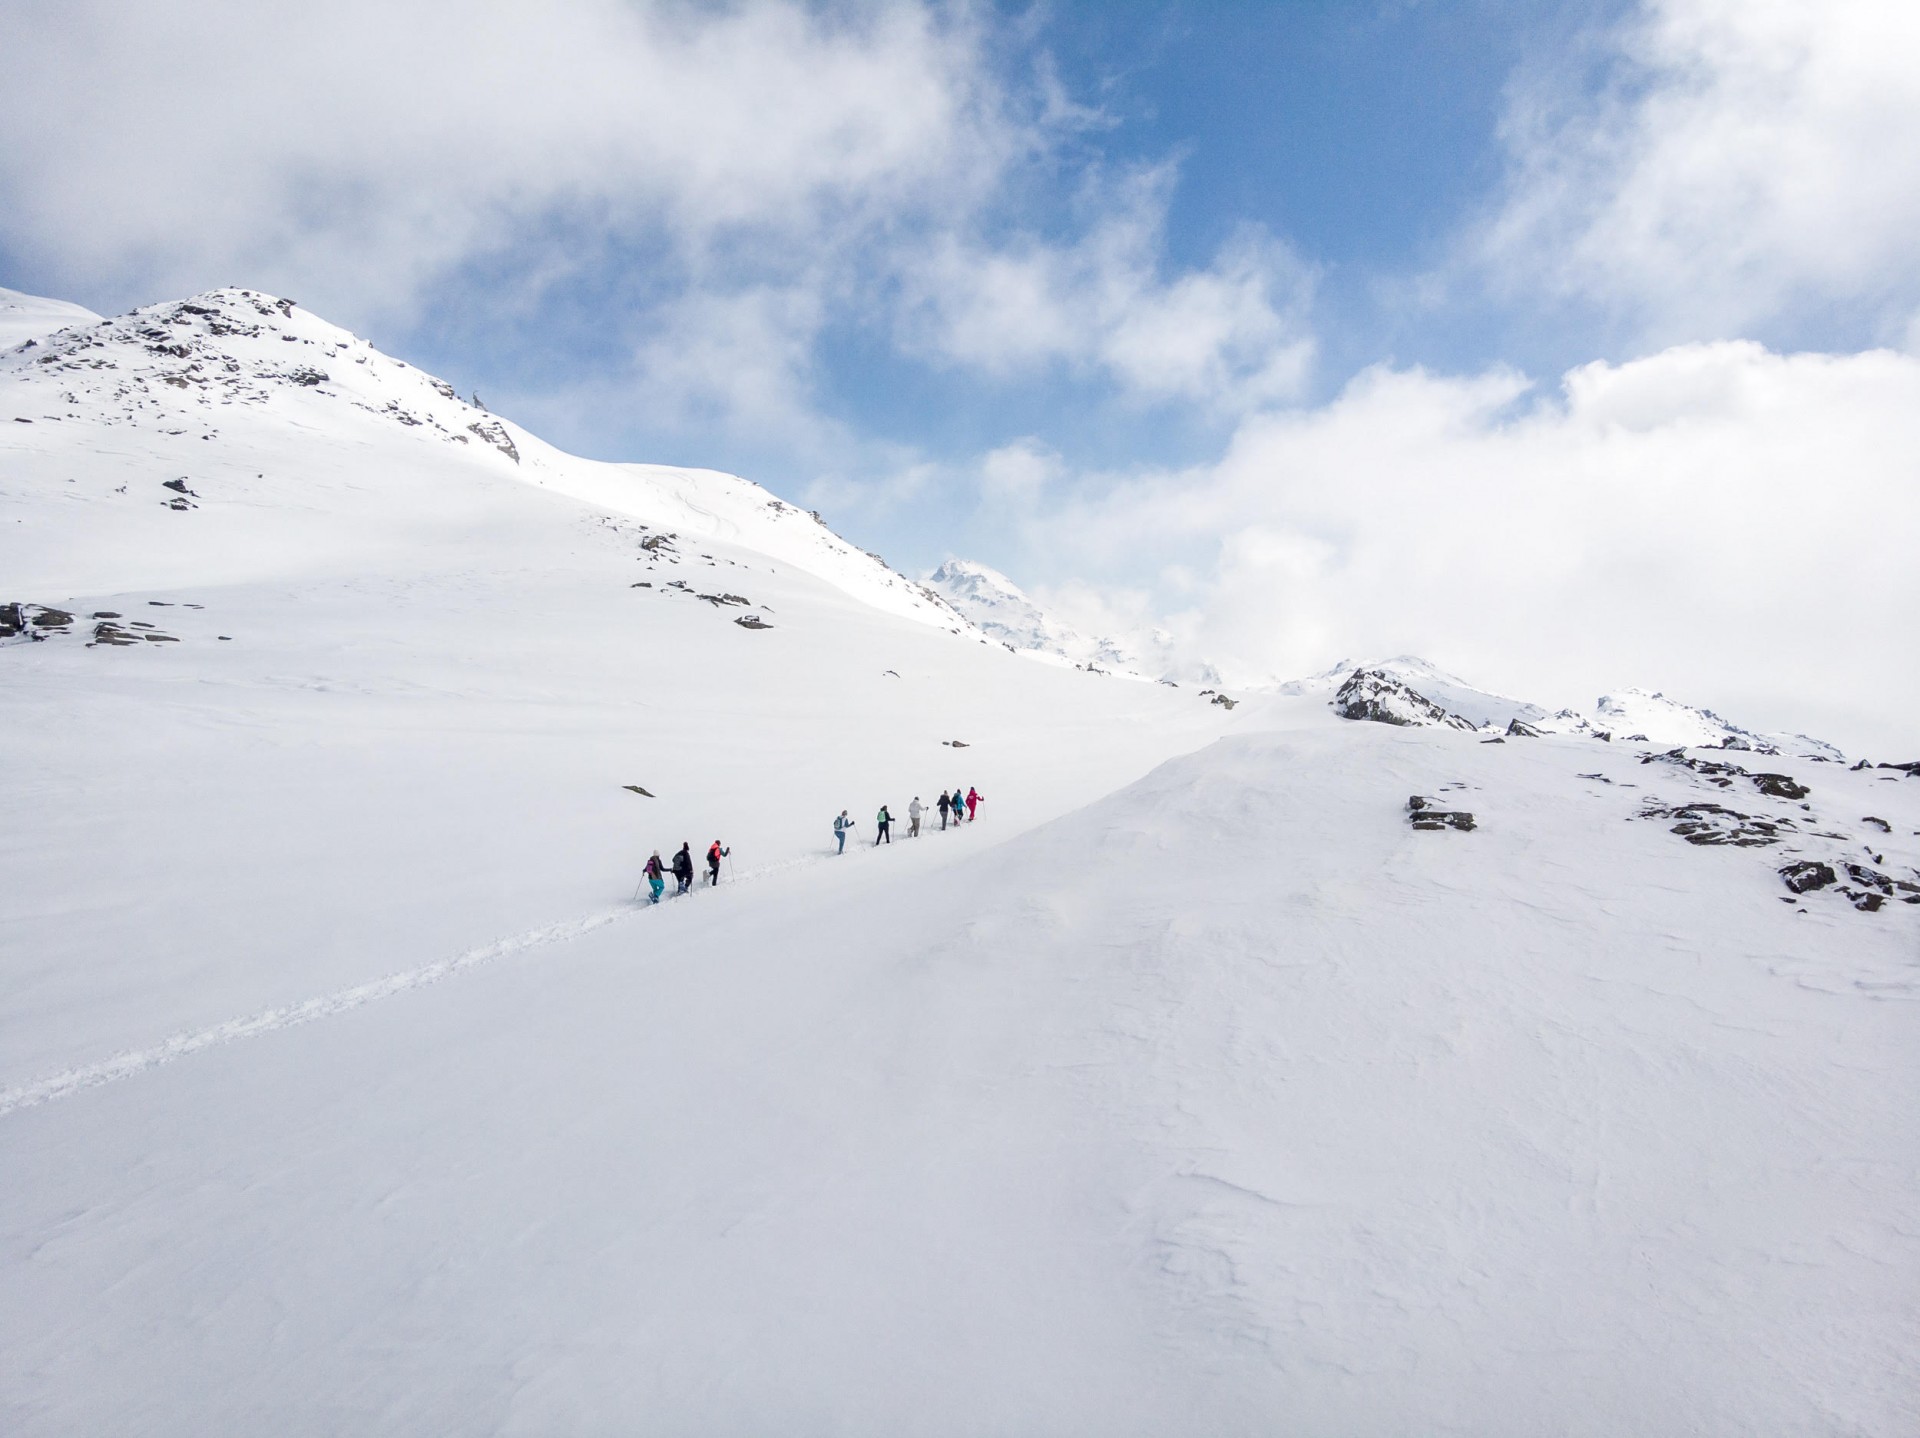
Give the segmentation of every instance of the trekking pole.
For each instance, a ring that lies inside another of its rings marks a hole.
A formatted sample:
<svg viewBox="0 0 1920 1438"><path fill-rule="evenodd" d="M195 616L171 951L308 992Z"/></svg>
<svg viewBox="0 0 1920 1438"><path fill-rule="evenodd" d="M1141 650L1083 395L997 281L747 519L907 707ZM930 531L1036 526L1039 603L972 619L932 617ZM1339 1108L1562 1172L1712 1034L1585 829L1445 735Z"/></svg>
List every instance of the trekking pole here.
<svg viewBox="0 0 1920 1438"><path fill-rule="evenodd" d="M636 886L633 896L633 901L637 902L640 896L641 888L646 884L646 876L644 870L640 881Z"/></svg>

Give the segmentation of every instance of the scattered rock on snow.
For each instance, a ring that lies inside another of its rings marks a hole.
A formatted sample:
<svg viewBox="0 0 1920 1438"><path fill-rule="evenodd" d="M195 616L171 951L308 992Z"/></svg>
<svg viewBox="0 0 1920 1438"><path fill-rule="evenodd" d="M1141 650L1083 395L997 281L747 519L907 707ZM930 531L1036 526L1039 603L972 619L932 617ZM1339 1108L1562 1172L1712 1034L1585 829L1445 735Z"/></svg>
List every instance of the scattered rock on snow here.
<svg viewBox="0 0 1920 1438"><path fill-rule="evenodd" d="M1670 831L1696 845L1713 846L1760 847L1780 842L1782 836L1800 833L1791 819L1774 819L1750 815L1710 802L1670 806L1650 801L1640 812L1641 819L1676 819Z"/></svg>
<svg viewBox="0 0 1920 1438"><path fill-rule="evenodd" d="M1889 822L1877 816L1863 816L1862 822L1876 827L1886 833L1891 833L1891 826Z"/></svg>
<svg viewBox="0 0 1920 1438"><path fill-rule="evenodd" d="M744 628L756 630L764 630L773 628L757 615L744 615L736 618L734 622Z"/></svg>
<svg viewBox="0 0 1920 1438"><path fill-rule="evenodd" d="M1541 737L1541 731L1523 722L1517 718L1511 718L1505 732L1508 736L1519 737Z"/></svg>

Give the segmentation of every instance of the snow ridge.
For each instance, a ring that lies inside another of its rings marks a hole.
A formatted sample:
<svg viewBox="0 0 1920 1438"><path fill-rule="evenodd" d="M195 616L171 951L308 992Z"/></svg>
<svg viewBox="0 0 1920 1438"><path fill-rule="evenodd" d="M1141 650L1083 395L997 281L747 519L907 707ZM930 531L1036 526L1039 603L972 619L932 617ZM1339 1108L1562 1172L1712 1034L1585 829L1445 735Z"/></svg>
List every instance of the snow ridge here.
<svg viewBox="0 0 1920 1438"><path fill-rule="evenodd" d="M456 393L455 386L391 356L286 299L247 289L227 288L93 322L75 306L67 328L0 352L0 422L12 419L0 441L31 442L50 427L138 431L223 442L213 457L245 447L267 455L283 447L290 433L386 455L457 459L497 478L514 479L680 535L739 544L824 580L877 608L964 635L971 627L947 602L834 533L817 515L788 504L749 480L715 471L639 464L608 464L572 456Z"/></svg>

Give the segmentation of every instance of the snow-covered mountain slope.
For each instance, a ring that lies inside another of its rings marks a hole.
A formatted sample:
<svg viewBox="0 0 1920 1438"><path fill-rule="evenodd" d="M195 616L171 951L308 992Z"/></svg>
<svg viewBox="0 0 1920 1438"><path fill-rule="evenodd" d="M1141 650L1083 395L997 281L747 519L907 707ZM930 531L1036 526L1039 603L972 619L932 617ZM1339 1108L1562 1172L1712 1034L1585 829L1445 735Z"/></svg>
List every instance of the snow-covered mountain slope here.
<svg viewBox="0 0 1920 1438"><path fill-rule="evenodd" d="M511 423L460 400L451 387L282 299L231 288L75 328L0 356L0 455L7 467L6 502L25 542L8 580L30 590L49 577L93 587L123 583L209 582L223 576L279 574L360 555L368 544L397 540L409 550L430 547L430 535L459 531L471 511L515 484L547 489L690 541L723 541L751 548L889 612L954 630L965 623L943 602L751 482L717 472L585 461L554 449ZM330 445L336 463L314 466L304 445ZM34 502L34 491L54 490L73 503L51 507ZM86 457L109 434L113 461L95 464ZM164 503L197 511L184 522L164 512ZM175 480L194 492L167 494L159 486ZM366 472L375 457L390 473Z"/></svg>
<svg viewBox="0 0 1920 1438"><path fill-rule="evenodd" d="M1617 737L1640 736L1653 745L1749 749L1764 753L1779 753L1838 762L1846 757L1833 745L1804 735L1755 732L1729 722L1712 711L1674 701L1657 692L1630 689L1599 698L1592 721Z"/></svg>
<svg viewBox="0 0 1920 1438"><path fill-rule="evenodd" d="M1920 1427L1912 1223L1920 779L1880 769L1341 720L1320 693L1258 695L1230 711L1190 692L1023 661L761 490L706 474L575 462L292 307L226 291L13 354L0 364L0 593L0 732L0 1285L0 1428L9 1433L625 1432L1418 1433L1834 1432L1892 1438ZM648 851L731 846L722 884L653 909L630 901ZM987 800L974 823L874 846L873 812L973 786ZM1411 796L1474 819L1472 831L1414 829ZM828 824L845 807L859 837L836 857Z"/></svg>
<svg viewBox="0 0 1920 1438"><path fill-rule="evenodd" d="M1403 655L1385 659L1341 662L1320 673L1275 686L1278 694L1334 696L1358 670L1386 677L1446 712L1485 730L1506 730L1515 723L1542 734L1584 735L1642 742L1656 746L1724 747L1838 762L1846 757L1833 745L1804 735L1756 732L1731 723L1709 710L1680 703L1661 694L1632 689L1599 698L1590 714L1564 708L1552 711L1540 705L1485 691L1417 656ZM1425 722L1409 708L1402 722Z"/></svg>
<svg viewBox="0 0 1920 1438"><path fill-rule="evenodd" d="M1017 651L1133 676L1143 676L1150 663L1122 641L1088 635L1063 621L1036 602L1006 576L985 565L970 560L950 559L935 569L926 579L926 587L940 595L981 632Z"/></svg>
<svg viewBox="0 0 1920 1438"><path fill-rule="evenodd" d="M0 607L0 712L17 744L2 784L18 850L9 978L17 1002L0 1017L0 1084L229 1013L380 975L400 957L458 951L590 909L631 886L646 845L727 838L761 867L812 853L843 806L867 823L878 806L977 784L1005 829L1035 823L1220 732L1224 718L1193 698L1017 662L912 584L752 484L711 473L580 462L447 395L444 386L284 303L231 290L74 331L0 362L0 605L20 605L21 633ZM128 906L142 915L138 939L114 936Z"/></svg>
<svg viewBox="0 0 1920 1438"><path fill-rule="evenodd" d="M36 296L0 287L0 351L11 349L30 341L35 341L69 326L99 322L101 317L91 311L70 302Z"/></svg>

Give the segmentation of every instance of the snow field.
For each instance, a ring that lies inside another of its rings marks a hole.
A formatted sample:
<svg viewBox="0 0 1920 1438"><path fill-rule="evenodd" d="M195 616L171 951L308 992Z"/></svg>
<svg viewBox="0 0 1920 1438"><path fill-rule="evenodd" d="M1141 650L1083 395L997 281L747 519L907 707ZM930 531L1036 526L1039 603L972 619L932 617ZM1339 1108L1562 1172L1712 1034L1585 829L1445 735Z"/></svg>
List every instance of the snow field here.
<svg viewBox="0 0 1920 1438"><path fill-rule="evenodd" d="M1914 1317L1910 1224L1912 989L1890 990L1910 934L1862 925L1839 963L1820 916L1772 903L1750 854L1660 845L1568 774L1587 746L1480 747L1470 737L1321 726L1223 741L1091 807L1004 843L909 844L879 862L802 865L339 1016L8 1117L5 1140L31 1181L6 1202L8 1232L42 1235L6 1390L60 1401L18 1429L129 1425L180 1433L261 1420L285 1430L553 1432L647 1419L666 1431L981 1432L1542 1432L1901 1431L1916 1410L1902 1355ZM1484 824L1474 835L1412 833L1395 800L1448 781L1469 784Z"/></svg>

